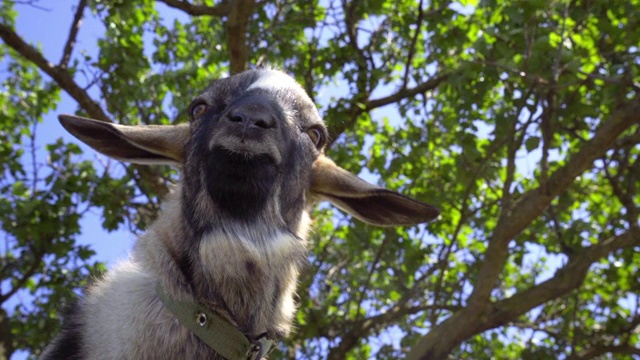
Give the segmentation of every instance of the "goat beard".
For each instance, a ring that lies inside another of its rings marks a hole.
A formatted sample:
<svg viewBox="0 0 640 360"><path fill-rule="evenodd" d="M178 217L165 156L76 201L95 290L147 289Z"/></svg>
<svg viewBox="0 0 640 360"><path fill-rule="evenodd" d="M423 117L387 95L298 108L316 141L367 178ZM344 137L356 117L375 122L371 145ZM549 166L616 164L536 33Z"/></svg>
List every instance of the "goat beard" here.
<svg viewBox="0 0 640 360"><path fill-rule="evenodd" d="M205 175L207 192L218 208L234 218L243 219L253 218L266 207L269 199L273 196L274 186L278 177L278 169L273 157L267 154L249 154L234 152L217 146L208 154L204 171Z"/></svg>

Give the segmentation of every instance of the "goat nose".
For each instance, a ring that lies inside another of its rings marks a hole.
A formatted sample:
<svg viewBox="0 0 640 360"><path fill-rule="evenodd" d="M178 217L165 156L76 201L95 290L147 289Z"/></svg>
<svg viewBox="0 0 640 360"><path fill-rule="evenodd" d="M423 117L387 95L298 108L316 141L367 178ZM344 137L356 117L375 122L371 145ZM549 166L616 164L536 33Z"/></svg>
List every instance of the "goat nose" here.
<svg viewBox="0 0 640 360"><path fill-rule="evenodd" d="M227 119L231 122L240 124L244 126L255 127L266 129L273 128L275 125L275 119L272 113L264 106L257 104L248 104L246 105L242 105L237 108L232 110L227 116Z"/></svg>

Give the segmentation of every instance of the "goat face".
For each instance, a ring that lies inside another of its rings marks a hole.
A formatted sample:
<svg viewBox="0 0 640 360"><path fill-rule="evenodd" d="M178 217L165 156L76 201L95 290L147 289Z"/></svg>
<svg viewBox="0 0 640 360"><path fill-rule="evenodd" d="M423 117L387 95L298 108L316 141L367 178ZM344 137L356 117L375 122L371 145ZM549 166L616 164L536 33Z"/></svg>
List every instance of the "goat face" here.
<svg viewBox="0 0 640 360"><path fill-rule="evenodd" d="M257 222L273 227L294 228L315 201L326 200L365 222L377 225L411 225L432 220L440 213L431 206L368 183L344 170L322 155L328 133L314 105L304 91L292 78L281 72L273 70L252 70L229 78L218 80L193 101L189 108L191 123L172 126L124 126L68 115L60 115L60 121L69 132L101 153L123 161L146 164L182 164L184 174L183 211L195 235L202 234L210 228L214 220L220 220L224 223L237 221L255 227Z"/></svg>
<svg viewBox="0 0 640 360"><path fill-rule="evenodd" d="M254 225L258 222L274 228L296 229L303 213L305 204L305 194L309 186L312 164L321 153L327 137L327 130L313 103L299 85L283 73L272 70L254 70L229 78L218 80L192 102L189 108L191 119L191 135L185 151L183 212L197 235L207 231L213 225L211 213L225 219L216 223L238 222Z"/></svg>

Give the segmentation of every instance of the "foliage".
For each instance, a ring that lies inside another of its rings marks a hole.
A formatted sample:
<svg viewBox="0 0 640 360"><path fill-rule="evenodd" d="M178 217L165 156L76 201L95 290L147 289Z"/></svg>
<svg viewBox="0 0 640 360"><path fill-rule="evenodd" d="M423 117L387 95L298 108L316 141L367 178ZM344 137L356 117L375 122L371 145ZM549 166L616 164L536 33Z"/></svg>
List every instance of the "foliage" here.
<svg viewBox="0 0 640 360"><path fill-rule="evenodd" d="M76 101L78 114L125 123L165 124L184 121L183 112L193 95L211 80L265 62L293 73L319 105L333 137L329 155L344 167L381 184L440 207L442 217L424 227L378 229L353 221L334 208L322 206L316 210L310 265L301 282L296 331L271 358L397 358L407 354L416 358L629 359L640 354L640 253L640 124L640 1L399 1L381 0L333 1L226 1L146 0L141 2L81 0L73 6L75 16L59 62L46 58L38 46L27 43L14 28L19 6L38 6L38 2L20 5L4 0L0 6L0 54L3 58L0 97L0 222L5 243L0 256L0 358L24 349L36 356L55 332L62 307L92 277L104 270L90 247L76 243L84 213L94 208L102 211L104 232L125 226L138 233L152 220L176 173L168 168L95 164L82 158L79 146L59 140L45 145L37 137L40 121L55 110L63 90ZM82 18L103 26L95 55L75 44ZM37 150L46 151L46 162L36 161Z"/></svg>

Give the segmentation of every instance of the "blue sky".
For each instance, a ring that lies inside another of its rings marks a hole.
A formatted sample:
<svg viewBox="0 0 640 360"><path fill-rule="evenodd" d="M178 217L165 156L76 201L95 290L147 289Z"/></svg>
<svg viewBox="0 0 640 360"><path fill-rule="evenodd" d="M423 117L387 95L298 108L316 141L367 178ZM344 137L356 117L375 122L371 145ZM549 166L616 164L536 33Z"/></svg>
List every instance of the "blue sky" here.
<svg viewBox="0 0 640 360"><path fill-rule="evenodd" d="M47 8L44 10L26 5L17 4L18 16L16 23L16 30L26 41L39 47L47 59L52 62L58 62L62 54L62 50L66 41L73 14L72 3L74 7L76 2L60 1L40 2ZM97 260L104 261L111 263L116 259L125 257L133 244L134 236L124 229L107 234L101 229L100 214L94 210L82 219L82 235L77 239L82 243L91 243L97 253ZM97 159L97 154L65 132L57 120L57 115L64 113L74 113L78 107L75 102L66 92L61 92L62 100L55 111L45 115L42 123L38 125L36 136L37 145L39 150L37 154L38 162L42 163L46 161L45 145L51 143L61 137L67 142L74 142L81 146L85 152L86 157L93 160ZM72 55L77 56L83 51L95 56L97 55L96 41L104 33L104 26L87 17L80 28L77 44ZM56 21L43 21L43 19L56 19ZM83 78L79 77L78 81L82 82Z"/></svg>
<svg viewBox="0 0 640 360"><path fill-rule="evenodd" d="M50 1L38 3L47 8L45 10L22 4L15 4L18 15L16 23L16 32L29 43L37 45L49 61L57 63L62 55L62 50L66 41L74 12L75 1ZM90 244L97 253L94 259L105 262L108 266L120 259L126 258L134 243L135 236L124 229L108 233L102 229L99 211L90 211L81 221L82 229L78 241L83 244ZM37 159L39 163L44 163L46 159L45 145L52 143L61 136L66 142L74 142L80 145L85 152L85 157L94 160L98 159L96 153L78 142L61 127L57 120L57 115L63 113L74 113L77 108L76 102L65 93L61 92L62 100L55 111L45 115L42 123L38 125L36 135L37 151ZM96 41L104 33L104 27L100 24L87 17L81 26L73 56L79 56L83 50L92 55L97 55ZM13 308L12 302L29 302L29 295L19 293L8 301L8 309ZM12 356L12 360L26 359L27 354L19 351ZM0 69L5 70L7 62L0 58ZM0 72L0 80L4 75ZM77 81L85 81L80 77ZM92 93L95 99L96 94Z"/></svg>

